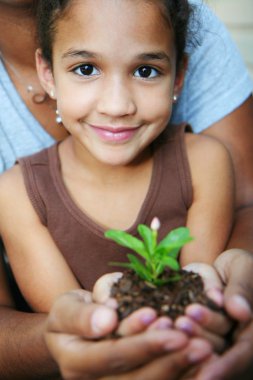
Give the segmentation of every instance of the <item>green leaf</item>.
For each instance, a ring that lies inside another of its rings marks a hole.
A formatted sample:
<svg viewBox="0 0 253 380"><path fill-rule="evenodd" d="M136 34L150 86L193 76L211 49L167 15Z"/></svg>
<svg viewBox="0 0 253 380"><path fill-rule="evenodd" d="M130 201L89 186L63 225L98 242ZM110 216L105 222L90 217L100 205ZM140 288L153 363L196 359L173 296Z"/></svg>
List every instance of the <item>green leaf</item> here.
<svg viewBox="0 0 253 380"><path fill-rule="evenodd" d="M166 265L165 265L161 262L157 265L156 266L155 273L155 277L158 278L163 272Z"/></svg>
<svg viewBox="0 0 253 380"><path fill-rule="evenodd" d="M158 245L156 249L156 254L163 256L167 254L176 259L178 256L180 249L187 243L193 240L194 239L190 236L190 232L188 228L184 227L180 227L176 229L171 231Z"/></svg>
<svg viewBox="0 0 253 380"><path fill-rule="evenodd" d="M159 279L159 278L154 280L153 282L156 286L160 287L158 286L163 286L163 285L178 281L179 280L181 279L181 275L178 274L178 275L171 276L166 279Z"/></svg>
<svg viewBox="0 0 253 380"><path fill-rule="evenodd" d="M177 259L175 259L172 257L166 256L161 259L159 263L156 264L156 267L155 272L157 279L164 271L165 267L169 267L171 270L175 271L179 271L181 267Z"/></svg>
<svg viewBox="0 0 253 380"><path fill-rule="evenodd" d="M132 265L131 263L115 262L109 262L109 265L112 266L118 266L127 268L132 269Z"/></svg>
<svg viewBox="0 0 253 380"><path fill-rule="evenodd" d="M131 264L131 268L143 279L145 280L152 281L152 276L143 263L135 256L131 254L128 254L127 256Z"/></svg>
<svg viewBox="0 0 253 380"><path fill-rule="evenodd" d="M126 247L135 251L144 258L148 260L148 254L145 248L145 246L143 242L135 237L123 231L119 230L114 230L112 229L105 232L105 237L106 237L114 241L118 244L122 246Z"/></svg>
<svg viewBox="0 0 253 380"><path fill-rule="evenodd" d="M163 265L168 267L175 271L181 270L180 269L180 265L178 261L172 257L164 257L162 261L162 263Z"/></svg>
<svg viewBox="0 0 253 380"><path fill-rule="evenodd" d="M128 263L116 262L110 262L109 264L113 266L118 266L126 268L131 269L136 272L138 276L145 280L149 279L150 277L145 271L145 267L143 267L141 262L137 262L138 259L134 256L131 256L133 257L128 259L132 262Z"/></svg>
<svg viewBox="0 0 253 380"><path fill-rule="evenodd" d="M124 231L116 230L110 230L105 232L105 236L113 240L118 244L134 251L142 257L141 261L133 254L128 254L127 256L129 261L128 263L116 262L110 264L132 269L137 275L148 283L158 286L179 280L181 276L179 272L180 268L180 265L177 259L180 249L187 243L194 239L190 236L189 228L181 227L171 231L157 246L157 231L153 230L149 227L142 224L138 226L138 232L143 241L131 235ZM173 272L168 274L168 278L161 278L163 275L165 267L169 267Z"/></svg>
<svg viewBox="0 0 253 380"><path fill-rule="evenodd" d="M138 227L138 232L143 239L146 249L149 253L151 256L153 253L155 248L156 240L155 242L153 231L148 227L146 225L140 224Z"/></svg>

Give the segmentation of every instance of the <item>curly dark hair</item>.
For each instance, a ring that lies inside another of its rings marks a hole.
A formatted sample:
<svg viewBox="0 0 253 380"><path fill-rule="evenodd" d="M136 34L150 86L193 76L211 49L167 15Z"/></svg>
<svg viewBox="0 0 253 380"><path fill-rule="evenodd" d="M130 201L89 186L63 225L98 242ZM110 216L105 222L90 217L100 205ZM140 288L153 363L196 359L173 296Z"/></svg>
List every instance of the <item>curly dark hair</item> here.
<svg viewBox="0 0 253 380"><path fill-rule="evenodd" d="M45 59L51 64L52 62L52 47L55 33L57 30L57 21L64 17L67 13L68 9L71 5L71 0L37 0L37 25L38 41ZM186 44L189 32L189 21L194 9L192 5L190 5L188 0L145 0L148 2L156 2L161 9L162 13L172 28L174 35L175 43L177 54L177 68L179 68L183 60Z"/></svg>

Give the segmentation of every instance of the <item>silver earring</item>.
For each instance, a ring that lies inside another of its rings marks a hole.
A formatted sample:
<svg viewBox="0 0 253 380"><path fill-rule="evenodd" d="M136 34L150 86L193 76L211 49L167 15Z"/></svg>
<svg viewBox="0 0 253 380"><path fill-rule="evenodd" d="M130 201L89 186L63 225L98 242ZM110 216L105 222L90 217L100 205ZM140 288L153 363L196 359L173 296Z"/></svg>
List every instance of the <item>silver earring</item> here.
<svg viewBox="0 0 253 380"><path fill-rule="evenodd" d="M173 101L176 102L178 98L177 95L174 94L173 97Z"/></svg>
<svg viewBox="0 0 253 380"><path fill-rule="evenodd" d="M50 97L54 99L55 97L54 91L52 88L50 91Z"/></svg>
<svg viewBox="0 0 253 380"><path fill-rule="evenodd" d="M58 124L62 123L62 119L59 113L59 112L57 108L55 112L56 114L56 121Z"/></svg>

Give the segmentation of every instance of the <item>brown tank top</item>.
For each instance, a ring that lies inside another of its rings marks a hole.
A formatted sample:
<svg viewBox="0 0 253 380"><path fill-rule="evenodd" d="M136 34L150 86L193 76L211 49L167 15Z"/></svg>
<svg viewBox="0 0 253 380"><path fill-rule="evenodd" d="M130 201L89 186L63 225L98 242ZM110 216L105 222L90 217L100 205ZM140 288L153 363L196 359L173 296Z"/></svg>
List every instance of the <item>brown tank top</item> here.
<svg viewBox="0 0 253 380"><path fill-rule="evenodd" d="M18 161L21 166L28 195L41 221L49 230L56 244L83 288L91 290L96 280L103 274L118 270L122 271L122 268L112 267L107 264L112 261L126 261L126 255L130 250L119 246L104 237L104 229L97 224L80 210L67 191L62 178L58 150L58 144L31 156L23 158ZM192 201L192 187L189 167L184 140L185 125L175 127L169 126L153 145L154 153L154 160L153 171L148 191L136 220L128 232L137 236L137 227L140 222L149 226L154 216L158 217L162 223L159 232L159 239L163 238L171 229L185 225L186 221L187 211Z"/></svg>

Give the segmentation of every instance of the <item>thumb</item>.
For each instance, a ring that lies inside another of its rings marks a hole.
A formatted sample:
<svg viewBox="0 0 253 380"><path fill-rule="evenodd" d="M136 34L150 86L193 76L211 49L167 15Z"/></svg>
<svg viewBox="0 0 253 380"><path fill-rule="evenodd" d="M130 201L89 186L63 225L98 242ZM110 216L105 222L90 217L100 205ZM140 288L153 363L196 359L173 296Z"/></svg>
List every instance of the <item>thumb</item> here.
<svg viewBox="0 0 253 380"><path fill-rule="evenodd" d="M223 285L218 273L217 272L213 266L203 263L193 263L186 265L183 269L188 271L192 271L199 274L201 276L204 283L204 287L205 291L209 298L210 298L218 305L222 306L223 302L223 296L222 291Z"/></svg>
<svg viewBox="0 0 253 380"><path fill-rule="evenodd" d="M229 249L221 254L215 261L214 265L222 280L225 285L224 296L224 302L227 312L234 318L242 322L246 322L250 320L252 314L253 300L253 284L252 280L253 266L253 257L251 253L240 249Z"/></svg>
<svg viewBox="0 0 253 380"><path fill-rule="evenodd" d="M110 301L112 304L112 300L110 300L111 289L114 283L118 282L118 280L122 277L122 273L120 272L112 272L114 273L109 273L102 276L97 280L93 288L92 295L92 297L95 302L100 303L109 304L108 306L112 306L114 305L110 305Z"/></svg>

